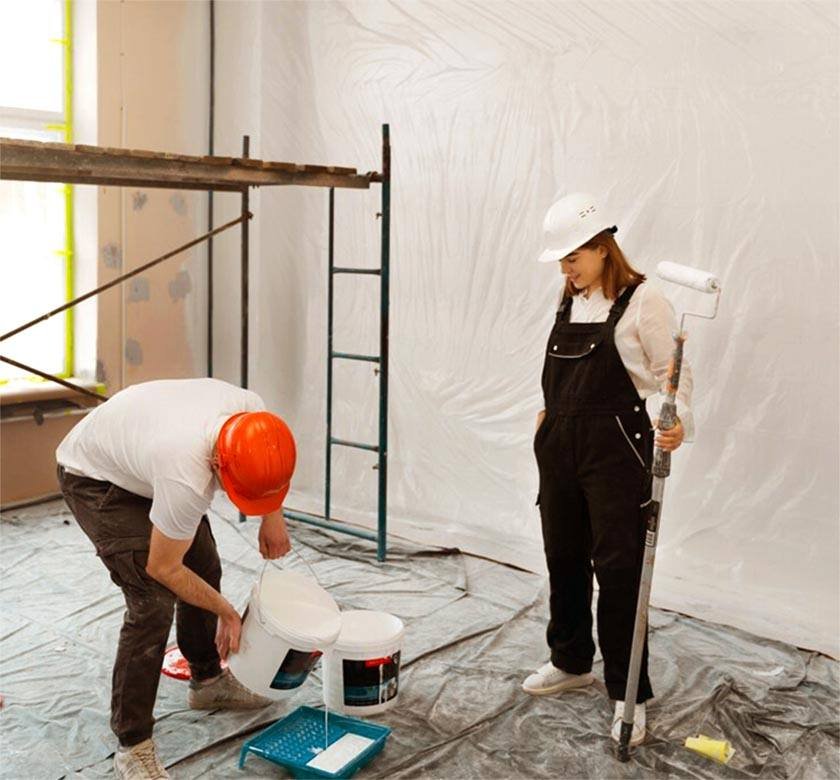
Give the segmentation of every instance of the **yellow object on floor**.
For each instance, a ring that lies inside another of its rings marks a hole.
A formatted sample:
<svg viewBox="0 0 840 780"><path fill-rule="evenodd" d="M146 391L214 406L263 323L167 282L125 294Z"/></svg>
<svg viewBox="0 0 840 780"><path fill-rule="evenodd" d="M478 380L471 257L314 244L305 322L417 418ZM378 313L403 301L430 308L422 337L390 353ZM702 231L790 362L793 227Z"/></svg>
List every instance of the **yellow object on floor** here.
<svg viewBox="0 0 840 780"><path fill-rule="evenodd" d="M727 740L715 740L703 735L699 735L696 737L690 737L686 738L684 746L691 750L721 763L727 764L735 753L735 751Z"/></svg>

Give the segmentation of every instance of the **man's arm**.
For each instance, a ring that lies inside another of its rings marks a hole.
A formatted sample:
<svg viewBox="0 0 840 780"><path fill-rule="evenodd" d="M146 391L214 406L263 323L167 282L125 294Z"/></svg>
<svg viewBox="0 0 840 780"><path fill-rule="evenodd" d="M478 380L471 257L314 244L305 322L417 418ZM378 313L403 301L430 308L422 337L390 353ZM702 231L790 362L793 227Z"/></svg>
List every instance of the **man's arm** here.
<svg viewBox="0 0 840 780"><path fill-rule="evenodd" d="M220 620L217 635L217 646L223 659L230 652L238 651L241 621L237 612L231 604L216 590L183 564L183 558L192 543L192 539L182 540L172 539L160 531L156 526L152 525L150 548L146 570L147 574L170 590L183 601L216 614Z"/></svg>
<svg viewBox="0 0 840 780"><path fill-rule="evenodd" d="M276 512L263 516L258 536L260 553L265 560L272 560L286 555L291 549L282 507Z"/></svg>

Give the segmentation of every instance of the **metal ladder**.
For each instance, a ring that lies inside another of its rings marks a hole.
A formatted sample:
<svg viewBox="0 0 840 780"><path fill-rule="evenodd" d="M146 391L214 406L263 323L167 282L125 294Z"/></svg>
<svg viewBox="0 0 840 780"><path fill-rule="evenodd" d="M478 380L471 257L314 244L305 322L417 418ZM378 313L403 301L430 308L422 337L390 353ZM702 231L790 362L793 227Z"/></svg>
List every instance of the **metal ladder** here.
<svg viewBox="0 0 840 780"><path fill-rule="evenodd" d="M390 238L390 156L389 125L383 126L383 164L381 173L371 175L371 181L382 184L381 211L376 215L381 221L381 260L379 268L352 268L335 266L334 243L335 189L329 189L328 292L328 329L325 497L323 518L305 512L286 510L283 514L289 518L377 542L377 559L384 562L387 552L387 475L389 304ZM335 359L376 363L379 380L379 402L378 441L376 445L335 438L332 433L333 366ZM333 342L334 324L334 279L339 274L380 276L380 317L379 354L374 356L335 351ZM378 474L378 520L376 533L331 519L331 504L332 450L337 446L353 448L376 453L379 459L375 467Z"/></svg>

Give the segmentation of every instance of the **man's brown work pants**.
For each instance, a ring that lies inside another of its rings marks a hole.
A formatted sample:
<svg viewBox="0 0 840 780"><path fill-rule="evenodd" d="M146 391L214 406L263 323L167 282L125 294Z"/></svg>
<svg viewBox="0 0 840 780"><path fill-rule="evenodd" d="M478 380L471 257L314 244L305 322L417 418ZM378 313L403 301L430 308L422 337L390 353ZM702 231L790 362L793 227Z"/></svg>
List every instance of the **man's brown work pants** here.
<svg viewBox="0 0 840 780"><path fill-rule="evenodd" d="M126 607L112 676L111 727L122 746L133 746L151 737L154 723L153 712L165 651L174 613L177 607L176 637L180 650L189 663L193 680L210 679L221 672L219 656L215 645L216 615L181 601L169 590L146 573L151 531L150 510L152 501L110 483L75 475L59 466L59 479L63 496L82 530L92 541L113 582L123 591ZM220 590L221 564L208 520L204 515L183 563L216 590Z"/></svg>

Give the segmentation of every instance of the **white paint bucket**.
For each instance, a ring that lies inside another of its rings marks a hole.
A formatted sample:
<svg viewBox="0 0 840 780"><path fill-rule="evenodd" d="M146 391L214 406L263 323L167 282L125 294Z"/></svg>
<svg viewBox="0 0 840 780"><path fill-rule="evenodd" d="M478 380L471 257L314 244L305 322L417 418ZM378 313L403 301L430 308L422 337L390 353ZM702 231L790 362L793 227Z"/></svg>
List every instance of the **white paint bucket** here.
<svg viewBox="0 0 840 780"><path fill-rule="evenodd" d="M243 621L239 651L229 657L229 667L236 678L252 691L273 699L281 699L285 691L300 686L325 650L334 644L341 629L340 611L332 597L309 577L294 572L268 567L254 587Z"/></svg>
<svg viewBox="0 0 840 780"><path fill-rule="evenodd" d="M323 669L324 702L330 710L347 714L372 715L386 711L396 704L399 691L400 658L405 627L399 618L383 612L359 610L343 612L341 633L333 646L325 653Z"/></svg>

